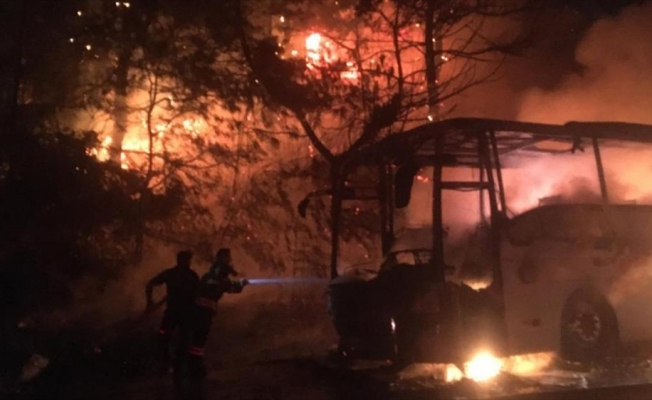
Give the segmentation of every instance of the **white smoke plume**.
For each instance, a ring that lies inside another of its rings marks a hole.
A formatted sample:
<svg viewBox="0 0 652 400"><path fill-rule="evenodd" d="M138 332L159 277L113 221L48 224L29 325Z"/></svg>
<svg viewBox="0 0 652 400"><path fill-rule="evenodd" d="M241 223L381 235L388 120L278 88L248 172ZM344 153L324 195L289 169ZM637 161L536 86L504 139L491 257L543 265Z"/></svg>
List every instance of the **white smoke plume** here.
<svg viewBox="0 0 652 400"><path fill-rule="evenodd" d="M523 94L518 120L558 124L572 121L611 121L652 124L652 80L648 78L652 67L652 42L646 39L652 35L652 3L631 5L622 10L618 15L598 20L587 31L575 50L575 61L579 65L578 72L569 73L558 85L551 89L530 89ZM516 202L515 211L519 212L536 205L537 199L559 195L573 201L593 202L599 200L599 189L591 146L587 143L584 155L566 155L547 157L531 164L522 173L512 174L506 172L508 184L507 193ZM603 158L611 202L649 203L652 186L648 177L652 171L652 146L636 144L632 146L616 148L607 143L603 151Z"/></svg>
<svg viewBox="0 0 652 400"><path fill-rule="evenodd" d="M533 89L525 94L519 116L521 120L551 123L562 123L573 120L614 121L645 123L652 123L652 81L649 76L652 69L652 43L648 39L652 34L652 3L629 6L616 16L599 20L589 29L577 48L575 54L576 61L581 67L581 72L568 75L561 84L551 90Z"/></svg>

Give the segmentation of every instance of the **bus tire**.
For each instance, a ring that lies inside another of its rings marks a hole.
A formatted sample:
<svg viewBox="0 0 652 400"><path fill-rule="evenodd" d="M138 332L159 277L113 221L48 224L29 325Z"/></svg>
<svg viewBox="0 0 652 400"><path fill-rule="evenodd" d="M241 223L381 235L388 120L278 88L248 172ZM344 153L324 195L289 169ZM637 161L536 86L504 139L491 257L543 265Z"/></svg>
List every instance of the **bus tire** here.
<svg viewBox="0 0 652 400"><path fill-rule="evenodd" d="M561 357L569 361L586 362L599 361L609 355L617 348L619 341L618 321L614 310L605 297L593 290L582 289L575 292L568 298L562 312L561 323L561 335L560 352Z"/></svg>

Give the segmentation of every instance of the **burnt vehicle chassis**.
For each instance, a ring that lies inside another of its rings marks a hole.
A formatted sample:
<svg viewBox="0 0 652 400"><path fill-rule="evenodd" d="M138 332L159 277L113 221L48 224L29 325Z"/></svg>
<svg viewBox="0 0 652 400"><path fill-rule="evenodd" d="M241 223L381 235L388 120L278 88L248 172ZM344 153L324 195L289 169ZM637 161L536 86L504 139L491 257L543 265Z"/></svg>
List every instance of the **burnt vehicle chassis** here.
<svg viewBox="0 0 652 400"><path fill-rule="evenodd" d="M623 123L586 123L574 122L563 125L554 125L483 119L453 119L424 125L406 132L395 134L363 149L345 167L345 174L332 181L332 245L330 298L330 311L340 339L339 349L342 355L373 359L390 359L401 363L419 361L459 363L468 359L476 348L489 348L498 354L509 353L505 319L502 272L500 262L500 241L509 225L502 175L501 158L514 151L552 152L556 150L537 148L540 142L555 142L567 147L566 152L584 151L585 146L593 149L603 204L609 204L599 145L601 139L609 139L652 143L652 126ZM403 269L399 262L392 268L382 268L376 277L366 280L357 275L338 276L339 237L343 202L350 200L375 200L380 204L380 231L383 255L388 257L394 238L394 211L408 205L414 177L423 167L432 167L432 218L430 255ZM443 223L442 194L444 190L475 191L488 202L489 217L476 236L474 246L481 249L479 262L491 270L493 277L491 284L482 290L474 290L462 283L449 282L444 254L446 228ZM378 177L373 188L343 183L359 168L376 171ZM475 168L479 173L476 180L444 180L442 171L447 167Z"/></svg>

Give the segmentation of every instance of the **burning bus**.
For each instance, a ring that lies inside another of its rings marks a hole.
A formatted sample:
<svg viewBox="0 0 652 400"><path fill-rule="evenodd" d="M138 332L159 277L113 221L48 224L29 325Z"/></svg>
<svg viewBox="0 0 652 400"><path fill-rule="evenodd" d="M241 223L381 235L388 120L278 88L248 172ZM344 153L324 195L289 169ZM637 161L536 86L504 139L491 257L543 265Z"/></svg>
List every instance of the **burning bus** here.
<svg viewBox="0 0 652 400"><path fill-rule="evenodd" d="M333 253L328 304L340 339L339 348L342 355L365 358L390 359L400 362L464 362L482 350L502 355L558 350L565 359L581 361L603 358L625 344L652 339L652 314L644 298L652 293L640 285L628 291L616 290L626 279L652 282L652 273L647 272L652 253L652 206L626 201L611 193L604 163L604 153L652 142L652 126L621 123L573 123L553 125L482 119L452 119L425 125L388 137L360 151L347 165L345 178L337 193L333 189ZM565 200L558 197L540 199L529 207L511 205L504 180L519 175L524 168L545 158L553 162L530 178L536 180L553 175L559 159L581 158L596 182L596 189ZM338 264L342 215L348 201L376 206L383 261L375 268L343 270ZM399 216L414 200L415 184L426 181L428 203L416 213L428 223L407 229L399 229Z"/></svg>

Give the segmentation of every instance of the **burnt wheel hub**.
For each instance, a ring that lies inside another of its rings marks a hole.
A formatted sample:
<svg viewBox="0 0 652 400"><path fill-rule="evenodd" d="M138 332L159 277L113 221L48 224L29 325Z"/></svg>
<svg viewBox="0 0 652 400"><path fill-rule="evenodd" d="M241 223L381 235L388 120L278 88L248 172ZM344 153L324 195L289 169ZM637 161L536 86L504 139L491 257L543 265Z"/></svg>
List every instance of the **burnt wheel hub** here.
<svg viewBox="0 0 652 400"><path fill-rule="evenodd" d="M583 304L578 307L570 321L569 326L569 330L581 341L588 344L595 344L599 339L602 327L602 322L599 315L593 307L587 304Z"/></svg>

